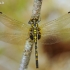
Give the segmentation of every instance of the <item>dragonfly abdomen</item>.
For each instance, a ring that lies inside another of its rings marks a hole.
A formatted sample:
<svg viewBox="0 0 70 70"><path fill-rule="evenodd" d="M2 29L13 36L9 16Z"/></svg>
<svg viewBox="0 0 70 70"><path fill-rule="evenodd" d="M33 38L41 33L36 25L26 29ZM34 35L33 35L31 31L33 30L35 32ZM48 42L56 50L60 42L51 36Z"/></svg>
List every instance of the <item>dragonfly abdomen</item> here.
<svg viewBox="0 0 70 70"><path fill-rule="evenodd" d="M36 64L36 68L40 67L38 65L38 55L37 44L37 37L38 39L37 35L38 37L37 31L37 27L36 27L33 32L34 33L34 37L35 49L35 54Z"/></svg>

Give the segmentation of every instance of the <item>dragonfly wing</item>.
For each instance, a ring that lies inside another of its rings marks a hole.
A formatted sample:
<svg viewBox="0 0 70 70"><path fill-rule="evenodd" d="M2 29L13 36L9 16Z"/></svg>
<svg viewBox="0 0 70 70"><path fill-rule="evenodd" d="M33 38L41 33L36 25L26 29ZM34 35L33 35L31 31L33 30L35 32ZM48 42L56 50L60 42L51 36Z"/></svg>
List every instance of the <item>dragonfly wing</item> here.
<svg viewBox="0 0 70 70"><path fill-rule="evenodd" d="M42 33L42 39L40 40L44 41L46 38L47 42L46 44L51 44L60 42L64 42L67 41L65 42L70 41L70 14L68 14L70 13L66 14L63 16L48 23L45 23L42 27L42 31L41 29Z"/></svg>
<svg viewBox="0 0 70 70"><path fill-rule="evenodd" d="M4 31L6 32L0 32L0 40L11 44L19 45L23 45L25 41L28 37L28 36L20 32L10 32Z"/></svg>
<svg viewBox="0 0 70 70"><path fill-rule="evenodd" d="M0 22L2 23L10 28L18 30L24 30L24 28L28 28L29 27L25 24L21 22L14 19L9 18L9 17L2 13L0 13Z"/></svg>
<svg viewBox="0 0 70 70"><path fill-rule="evenodd" d="M28 32L29 30L28 31L29 27L26 24L23 24L22 22L19 22L19 21L12 19L2 13L0 13L0 23L3 23L7 27L4 27L3 29L2 27L0 28L0 39L1 41L7 42L12 44L21 45L24 43L24 40L28 38ZM2 29L1 28L2 28Z"/></svg>

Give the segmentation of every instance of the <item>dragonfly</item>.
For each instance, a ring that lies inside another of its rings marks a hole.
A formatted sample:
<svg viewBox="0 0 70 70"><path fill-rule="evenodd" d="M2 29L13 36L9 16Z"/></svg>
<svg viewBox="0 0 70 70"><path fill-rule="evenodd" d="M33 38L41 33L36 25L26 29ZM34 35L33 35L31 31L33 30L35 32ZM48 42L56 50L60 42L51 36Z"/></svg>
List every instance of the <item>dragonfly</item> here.
<svg viewBox="0 0 70 70"><path fill-rule="evenodd" d="M32 40L34 41L35 45L35 52L36 64L36 68L38 68L38 52L37 48L38 44L38 39L40 43L40 44L45 45L56 44L54 43L65 42L70 41L70 12L69 12L66 14L56 19L49 22L47 22L43 24L39 24L39 22L38 18L31 18L29 22L27 23L31 25L28 25L14 19L12 19L1 12L0 13L0 23L4 24L7 28L9 28L7 31L5 30L0 31L0 40L8 43L19 45L23 45L24 41L24 39L28 38L28 37ZM47 40L47 42L44 41ZM59 41L58 39L59 37Z"/></svg>

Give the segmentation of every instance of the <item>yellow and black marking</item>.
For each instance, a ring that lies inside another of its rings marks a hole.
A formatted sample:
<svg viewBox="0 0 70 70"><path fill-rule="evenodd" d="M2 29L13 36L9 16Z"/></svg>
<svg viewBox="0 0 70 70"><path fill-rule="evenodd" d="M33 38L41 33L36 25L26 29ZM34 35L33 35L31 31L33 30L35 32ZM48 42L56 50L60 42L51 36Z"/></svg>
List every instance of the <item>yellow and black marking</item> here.
<svg viewBox="0 0 70 70"><path fill-rule="evenodd" d="M37 39L40 39L41 37L40 28L38 26L38 18L32 18L34 19L30 19L29 24L31 24L30 33L30 39L33 40L34 40L35 46L35 54L36 64L36 68L40 67L38 65L38 57L37 44Z"/></svg>

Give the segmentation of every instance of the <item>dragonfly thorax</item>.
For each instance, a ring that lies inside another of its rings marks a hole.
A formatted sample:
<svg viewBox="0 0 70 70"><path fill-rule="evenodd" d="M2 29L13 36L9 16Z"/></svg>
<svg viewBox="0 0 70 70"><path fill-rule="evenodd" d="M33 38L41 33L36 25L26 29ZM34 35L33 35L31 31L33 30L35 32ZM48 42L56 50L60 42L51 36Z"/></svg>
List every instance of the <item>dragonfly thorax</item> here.
<svg viewBox="0 0 70 70"><path fill-rule="evenodd" d="M41 37L40 28L38 26L38 22L37 24L38 21L35 17L33 20L32 18L29 22L31 26L30 31L30 39L33 40L40 39Z"/></svg>

